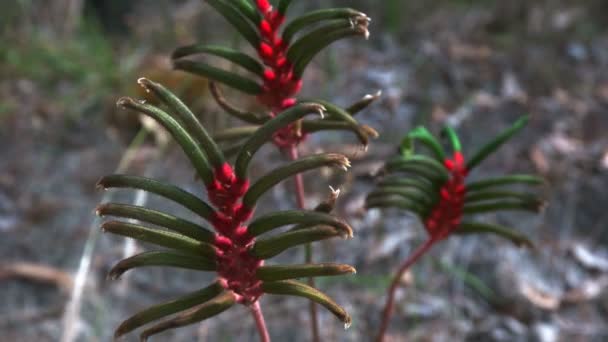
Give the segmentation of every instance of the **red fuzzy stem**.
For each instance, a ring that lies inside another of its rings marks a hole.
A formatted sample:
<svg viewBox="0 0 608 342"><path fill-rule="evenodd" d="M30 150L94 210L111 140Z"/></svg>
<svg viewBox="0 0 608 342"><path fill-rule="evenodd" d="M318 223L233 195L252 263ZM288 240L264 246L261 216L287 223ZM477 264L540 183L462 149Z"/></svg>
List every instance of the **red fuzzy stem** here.
<svg viewBox="0 0 608 342"><path fill-rule="evenodd" d="M388 291L386 303L383 312L380 329L375 342L384 342L385 336L390 320L394 307L394 303L396 291L405 272L428 251L429 251L436 241L431 238L422 245L418 247L400 267L397 272Z"/></svg>
<svg viewBox="0 0 608 342"><path fill-rule="evenodd" d="M260 342L270 342L270 337L266 325L259 301L257 301L251 305L250 308L256 324L256 327L260 335Z"/></svg>

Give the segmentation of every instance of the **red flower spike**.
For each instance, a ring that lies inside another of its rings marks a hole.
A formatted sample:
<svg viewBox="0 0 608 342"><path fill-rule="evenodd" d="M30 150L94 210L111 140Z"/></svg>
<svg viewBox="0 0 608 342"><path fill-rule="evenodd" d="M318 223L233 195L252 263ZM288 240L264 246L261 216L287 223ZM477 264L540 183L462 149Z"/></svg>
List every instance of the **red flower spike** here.
<svg viewBox="0 0 608 342"><path fill-rule="evenodd" d="M257 0L256 3L259 10L263 13L265 13L272 9L269 1L267 0Z"/></svg>

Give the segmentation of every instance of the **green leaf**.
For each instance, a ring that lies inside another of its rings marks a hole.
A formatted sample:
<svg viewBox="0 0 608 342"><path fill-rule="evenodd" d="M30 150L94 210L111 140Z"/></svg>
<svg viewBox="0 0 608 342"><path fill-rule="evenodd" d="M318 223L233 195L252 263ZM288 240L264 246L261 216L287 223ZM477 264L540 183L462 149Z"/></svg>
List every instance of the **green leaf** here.
<svg viewBox="0 0 608 342"><path fill-rule="evenodd" d="M488 156L498 149L502 145L523 128L527 124L528 120L528 116L524 116L518 120L509 128L504 131L500 134L493 140L481 148L467 163L467 169L472 170Z"/></svg>
<svg viewBox="0 0 608 342"><path fill-rule="evenodd" d="M177 203L206 219L210 219L215 210L212 207L194 195L176 186L160 182L153 179L138 176L120 175L110 175L102 178L98 181L97 186L104 189L113 188L130 188L142 190L149 192L168 199Z"/></svg>
<svg viewBox="0 0 608 342"><path fill-rule="evenodd" d="M473 182L466 185L467 192L479 191L495 187L510 185L517 185L519 184L536 186L544 184L544 180L537 176L521 174L522 175L510 175L501 177L491 178Z"/></svg>
<svg viewBox="0 0 608 342"><path fill-rule="evenodd" d="M402 142L400 147L400 151L404 156L408 156L414 154L414 142L418 141L421 143L431 151L437 160L443 162L445 159L445 153L443 148L437 139L423 126L419 126L407 134L406 138L404 138Z"/></svg>
<svg viewBox="0 0 608 342"><path fill-rule="evenodd" d="M395 172L395 171L412 173L431 180L435 183L436 182L444 183L449 179L449 175L442 164L431 158L421 155L413 155L408 157L398 157L391 160L385 165L387 172Z"/></svg>
<svg viewBox="0 0 608 342"><path fill-rule="evenodd" d="M295 42L289 49L287 53L288 60L292 62L294 66L294 75L300 79L306 67L319 52L332 43L343 38L351 36L363 36L367 37L368 33L366 25L353 25L349 20L336 20L329 24L312 31Z"/></svg>
<svg viewBox="0 0 608 342"><path fill-rule="evenodd" d="M320 291L312 287L300 282L292 280L284 280L286 281L264 282L262 286L263 292L271 294L304 297L323 306L331 312L344 323L346 329L351 325L351 318L346 311L329 297Z"/></svg>
<svg viewBox="0 0 608 342"><path fill-rule="evenodd" d="M215 258L215 249L212 245L189 238L183 235L167 231L149 228L141 225L117 221L110 221L102 224L102 230L118 235L128 237L179 251L185 253L193 255L201 255L208 258Z"/></svg>
<svg viewBox="0 0 608 342"><path fill-rule="evenodd" d="M212 299L204 303L179 314L167 320L161 322L143 331L140 337L141 341L143 342L147 341L149 337L165 331L201 322L206 319L217 315L232 307L237 302L236 299L235 294L230 291L225 291Z"/></svg>
<svg viewBox="0 0 608 342"><path fill-rule="evenodd" d="M286 14L287 10L290 5L292 1L293 0L280 0L278 6L278 12L284 15Z"/></svg>
<svg viewBox="0 0 608 342"><path fill-rule="evenodd" d="M108 203L97 207L96 213L100 216L110 216L119 217L137 220L165 228L176 232L196 240L212 244L215 240L215 234L206 228L187 220L183 219L158 211L139 206L135 206L126 204Z"/></svg>
<svg viewBox="0 0 608 342"><path fill-rule="evenodd" d="M535 199L530 201L502 201L490 203L472 204L465 204L463 208L463 213L468 214L473 214L494 212L501 211L521 211L540 212L544 206L544 202L540 200Z"/></svg>
<svg viewBox="0 0 608 342"><path fill-rule="evenodd" d="M380 186L370 194L376 194L380 196L395 195L407 199L425 206L432 206L436 203L438 199L436 195L428 193L424 193L414 188L409 188L390 186Z"/></svg>
<svg viewBox="0 0 608 342"><path fill-rule="evenodd" d="M489 200L510 199L520 200L524 202L528 202L539 201L538 197L532 193L522 193L510 191L478 191L474 192L465 194L465 202L469 203Z"/></svg>
<svg viewBox="0 0 608 342"><path fill-rule="evenodd" d="M176 140L182 149L190 159L199 176L206 184L210 184L213 180L213 175L208 161L204 153L191 135L173 118L170 115L156 107L146 104L140 103L130 98L124 97L118 100L117 105L140 113L148 116L155 120L165 128Z"/></svg>
<svg viewBox="0 0 608 342"><path fill-rule="evenodd" d="M273 119L268 121L257 130L244 144L237 157L235 164L235 171L237 176L242 179L247 178L247 168L252 157L262 145L271 140L274 134L280 129L285 127L311 113L320 113L326 109L322 105L313 103L300 103L279 114Z"/></svg>
<svg viewBox="0 0 608 342"><path fill-rule="evenodd" d="M151 81L145 78L141 78L137 81L146 91L151 92L164 104L171 110L175 117L183 126L192 137L196 140L200 147L205 153L212 165L217 168L221 166L225 160L221 151L197 118L185 104L176 96L160 84Z"/></svg>
<svg viewBox="0 0 608 342"><path fill-rule="evenodd" d="M410 177L406 178L401 176L392 176L382 179L378 184L379 187L390 187L409 188L416 189L421 192L431 196L435 198L439 188L429 181L425 179L418 177Z"/></svg>
<svg viewBox="0 0 608 342"><path fill-rule="evenodd" d="M270 213L259 217L253 220L248 226L248 233L255 237L280 227L293 224L320 225L324 225L331 226L340 231L345 232L346 235L352 235L352 229L344 220L326 213L315 211L292 210L288 211L282 211Z"/></svg>
<svg viewBox="0 0 608 342"><path fill-rule="evenodd" d="M215 271L217 268L216 261L199 256L186 255L169 251L152 251L138 254L120 261L110 270L109 275L110 279L117 279L128 270L140 267L163 266L167 266L188 269L206 271Z"/></svg>
<svg viewBox="0 0 608 342"><path fill-rule="evenodd" d="M359 113L365 109L374 102L379 99L382 94L382 91L378 90L375 94L369 94L365 95L362 99L350 105L346 110L352 116L354 116Z"/></svg>
<svg viewBox="0 0 608 342"><path fill-rule="evenodd" d="M254 244L250 251L253 256L262 259L268 259L273 257L292 247L316 241L324 240L336 237L341 237L348 238L352 237L352 230L339 229L333 226L322 226L290 231L266 238L257 240Z"/></svg>
<svg viewBox="0 0 608 342"><path fill-rule="evenodd" d="M375 138L379 136L377 131L371 127L366 125L361 125L353 126L352 124L342 121L338 121L323 119L319 120L306 120L302 121L302 128L303 132L308 133L319 132L317 131L336 130L349 131L354 133L358 136L359 140L363 145L367 146L370 137Z"/></svg>
<svg viewBox="0 0 608 342"><path fill-rule="evenodd" d="M396 208L406 210L414 213L423 218L426 210L419 204L406 199L393 196L368 196L366 200L366 208Z"/></svg>
<svg viewBox="0 0 608 342"><path fill-rule="evenodd" d="M179 59L172 62L175 69L184 71L205 77L217 82L221 83L251 95L258 95L262 93L263 89L261 85L250 79L228 71L215 67L203 62L192 61L185 59Z"/></svg>
<svg viewBox="0 0 608 342"><path fill-rule="evenodd" d="M286 265L263 266L258 269L256 273L257 278L264 282L285 280L298 278L327 276L335 276L347 274L352 274L356 273L355 268L349 265L332 263L320 263L318 264Z"/></svg>
<svg viewBox="0 0 608 342"><path fill-rule="evenodd" d="M448 126L444 128L442 133L446 135L452 146L453 151L458 152L460 152L462 149L460 140L457 134L453 128Z"/></svg>
<svg viewBox="0 0 608 342"><path fill-rule="evenodd" d="M482 223L474 222L464 222L453 232L456 234L480 234L484 233L493 234L509 240L513 243L519 247L526 246L532 248L534 247L533 243L524 235L509 228L502 226Z"/></svg>
<svg viewBox="0 0 608 342"><path fill-rule="evenodd" d="M378 137L378 133L369 126L361 125L352 117L350 113L339 107L327 101L314 99L308 102L319 103L326 108L327 115L329 119L334 119L346 123L350 128L350 130L356 134L363 145L367 146L369 142L369 138L371 137L375 138ZM325 120L319 120L322 122Z"/></svg>
<svg viewBox="0 0 608 342"><path fill-rule="evenodd" d="M258 25L262 18L260 14L256 8L251 4L250 0L235 0L232 4L255 25Z"/></svg>
<svg viewBox="0 0 608 342"><path fill-rule="evenodd" d="M242 14L235 8L224 0L204 0L223 16L231 25L235 27L240 34L255 48L257 48L260 41L258 34L244 15Z"/></svg>
<svg viewBox="0 0 608 342"><path fill-rule="evenodd" d="M234 127L228 128L218 132L214 136L214 140L218 142L239 140L250 137L260 126L241 126L239 127Z"/></svg>
<svg viewBox="0 0 608 342"><path fill-rule="evenodd" d="M243 199L243 204L249 208L253 208L260 197L277 184L297 174L322 167L339 167L345 170L350 166L348 159L344 156L340 154L330 153L321 154L304 157L291 162L286 165L276 168L255 182L248 190Z"/></svg>
<svg viewBox="0 0 608 342"><path fill-rule="evenodd" d="M226 112L231 115L245 122L258 125L262 124L272 118L269 115L259 116L255 114L241 109L229 103L225 98L216 83L210 80L209 84L209 88L212 95L217 104Z"/></svg>
<svg viewBox="0 0 608 342"><path fill-rule="evenodd" d="M328 21L339 19L344 19L348 20L359 17L366 17L365 13L349 8L335 8L331 9L323 9L310 12L298 17L286 25L282 35L285 42L290 42L297 33L308 26L319 23L319 22Z"/></svg>
<svg viewBox="0 0 608 342"><path fill-rule="evenodd" d="M263 76L264 70L264 66L255 59L248 55L239 51L221 46L201 44L193 44L176 49L173 53L171 57L173 60L197 54L207 54L223 58L259 76Z"/></svg>
<svg viewBox="0 0 608 342"><path fill-rule="evenodd" d="M126 334L136 329L153 321L176 313L188 309L205 302L219 295L224 289L217 281L209 286L188 294L177 299L160 304L152 306L130 317L121 323L114 333L114 338L117 339Z"/></svg>

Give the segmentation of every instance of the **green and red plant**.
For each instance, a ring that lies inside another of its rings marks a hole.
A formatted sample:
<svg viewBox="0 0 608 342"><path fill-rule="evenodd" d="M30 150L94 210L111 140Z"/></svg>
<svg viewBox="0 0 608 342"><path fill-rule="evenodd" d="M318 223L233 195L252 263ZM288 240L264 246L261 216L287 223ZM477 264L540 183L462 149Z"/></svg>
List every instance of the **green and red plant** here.
<svg viewBox="0 0 608 342"><path fill-rule="evenodd" d="M459 139L453 128L445 127L444 132L451 144L454 153L451 157L447 157L441 143L424 127L418 127L406 135L400 147L399 155L386 163L384 170L386 174L379 182L376 189L367 196L366 203L367 208L384 208L391 207L403 209L415 214L423 223L429 238L412 253L399 267L388 291L377 341L383 342L393 309L395 293L404 273L436 244L454 234L469 234L490 233L508 239L519 246L533 244L526 236L510 228L493 224L471 221L467 217L476 214L504 211L524 211L539 212L545 204L534 192L520 192L504 190L504 186L515 185L534 186L543 184L542 178L531 175L513 175L466 182L467 177L480 163L525 126L529 118L523 117L489 143L484 146L466 162ZM418 153L415 149L417 143L428 149L431 155Z"/></svg>
<svg viewBox="0 0 608 342"><path fill-rule="evenodd" d="M233 128L217 134L218 137L246 137L260 125L277 116L298 103L297 97L303 85L302 77L314 57L330 44L344 38L356 36L368 38L369 17L362 12L349 8L336 8L315 10L294 18L287 22L287 11L293 0L279 0L275 9L268 0L205 0L208 4L223 16L238 32L256 52L255 56L221 46L198 44L178 48L172 55L174 68L209 78L211 92L217 103L228 113L254 126ZM298 145L311 133L326 130L344 130L354 132L365 147L371 137L376 137L377 133L373 128L358 123L353 116L379 98L379 94L364 96L361 100L344 109L325 101L315 99L306 101L320 103L326 108L327 117L315 120L297 120L274 133L273 143L284 152L291 161L299 157ZM216 82L253 96L268 111L260 115L242 110L225 99ZM222 58L236 65L253 76L254 78L218 68L205 61L198 61L187 58L203 54ZM305 195L304 184L301 174L294 177L297 207L305 209ZM313 341L320 341L314 302L310 307ZM306 245L306 262L312 262L312 246ZM239 147L230 147L231 152ZM311 278L308 284L315 285Z"/></svg>
<svg viewBox="0 0 608 342"><path fill-rule="evenodd" d="M144 177L121 175L110 175L99 180L99 188L130 188L142 190L161 196L179 204L193 212L213 228L162 212L143 207L116 203L101 204L97 209L97 214L139 221L153 226L115 220L106 222L102 226L104 231L140 240L166 248L136 255L121 261L109 272L113 279L133 268L155 266L167 266L204 271L216 272L217 280L209 286L174 300L145 309L124 321L115 332L116 338L151 322L172 316L142 331L141 340L163 331L195 323L218 314L238 303L251 307L262 341L270 341L259 303L259 298L265 294L301 296L324 306L348 326L351 320L349 315L329 297L316 289L293 279L303 277L328 276L355 273L354 268L348 265L336 264L265 265L265 261L292 247L335 237L351 238L353 230L346 222L330 214L337 193L332 193L328 201L315 210L296 210L273 212L251 220L260 197L278 183L296 174L325 166L346 169L349 165L348 159L341 154L326 153L304 157L277 168L251 183L248 177L248 167L257 150L264 144L272 140L275 133L310 114L319 114L326 109L318 103L301 103L291 107L280 115L266 122L243 143L233 164L229 163L220 149L188 107L163 86L143 78L137 81L164 105L164 109L127 98L119 99L118 105L154 119L169 132L186 154L206 188L209 203L198 197L175 186ZM294 224L291 229L263 238L259 237L264 234Z"/></svg>

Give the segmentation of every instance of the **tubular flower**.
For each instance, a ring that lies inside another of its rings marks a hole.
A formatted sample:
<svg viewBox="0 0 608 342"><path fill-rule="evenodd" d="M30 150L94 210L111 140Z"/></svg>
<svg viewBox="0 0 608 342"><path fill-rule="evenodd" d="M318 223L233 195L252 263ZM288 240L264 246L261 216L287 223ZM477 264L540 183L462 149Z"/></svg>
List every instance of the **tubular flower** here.
<svg viewBox="0 0 608 342"><path fill-rule="evenodd" d="M326 166L346 169L349 165L348 159L340 154L320 154L298 159L271 171L252 183L247 176L249 163L257 150L272 138L276 131L309 114L324 110L322 105L314 103L302 103L293 106L278 117L268 121L253 133L241 146L234 165L227 162L221 150L189 109L176 97L161 85L142 78L138 82L148 91L155 95L168 111L127 98L118 100L119 106L150 117L160 123L174 138L186 154L206 187L209 203L198 197L177 187L144 177L121 175L112 175L102 178L98 184L100 188L130 188L143 190L163 197L179 204L200 216L211 227L148 208L117 203L101 204L96 214L140 221L135 223L114 220L105 222L101 227L105 231L143 241L165 248L139 254L120 261L109 273L113 279L133 268L152 266L169 266L188 269L217 272L217 280L211 285L177 299L145 309L124 321L114 333L118 337L154 321L171 316L141 332L142 340L166 330L192 324L221 313L237 303L253 306L264 293L305 297L326 307L346 324L350 323L350 315L330 298L316 289L293 279L303 277L329 276L354 273L354 267L340 264L264 265L266 260L292 247L335 237L351 238L353 230L346 222L322 210L295 210L270 213L251 220L260 197L278 183L296 174ZM296 225L290 230L260 238L264 234L289 225Z"/></svg>
<svg viewBox="0 0 608 342"><path fill-rule="evenodd" d="M543 202L534 193L506 191L501 188L508 185L539 185L543 183L542 179L529 175L512 175L471 182L466 181L468 174L482 161L527 124L527 117L524 117L489 143L483 147L467 161L462 153L459 138L451 128L447 127L444 131L451 143L453 150L452 156L448 158L440 142L423 127L416 128L405 137L400 148L400 155L385 164L386 176L379 183L376 189L367 196L366 203L367 208L397 207L415 213L423 223L429 238L411 254L399 267L388 290L380 327L376 342L384 341L394 306L395 294L403 274L436 244L453 234L490 233L508 239L518 245L532 245L531 241L524 235L510 228L462 219L473 214L510 210L539 211L543 206ZM415 147L417 143L424 146L431 154L415 153Z"/></svg>
<svg viewBox="0 0 608 342"><path fill-rule="evenodd" d="M419 127L410 132L403 140L399 156L389 161L385 167L387 175L380 181L376 190L369 194L366 207L396 207L408 210L419 216L431 239L435 241L443 240L453 233L493 233L508 239L517 244L532 245L527 238L509 228L464 220L463 217L474 214L508 210L537 212L543 208L544 202L533 193L505 191L501 188L508 185L542 185L542 179L531 175L512 175L471 182L466 181L469 174L477 165L525 126L528 117L524 117L489 143L480 149L469 161L465 161L459 140L455 132L449 127L444 130L454 150L451 157L447 157L441 144L424 127ZM419 143L430 151L432 156L414 152L415 143Z"/></svg>
<svg viewBox="0 0 608 342"><path fill-rule="evenodd" d="M267 1L233 0L206 0L206 2L221 14L248 42L258 52L256 57L223 47L197 44L178 48L172 55L175 68L207 77L212 83L212 93L219 105L229 113L249 123L258 125L277 116L299 102L296 97L302 88L302 76L307 66L318 53L333 42L351 36L369 37L368 26L370 20L364 13L348 8L340 8L312 11L294 19L285 25L287 10L292 0L280 0L276 9ZM328 117L323 120L312 120L305 124L299 120L286 126L274 133L273 141L279 148L288 148L296 146L306 138L307 134L321 130L337 129L353 131L364 144L378 134L371 128L357 123L352 116L378 98L379 94L367 96L345 110L335 106L327 106ZM258 115L241 110L226 101L216 83L220 83L254 96L269 111L264 115ZM206 54L226 59L256 76L256 80L214 67L207 63L184 59L197 54Z"/></svg>

